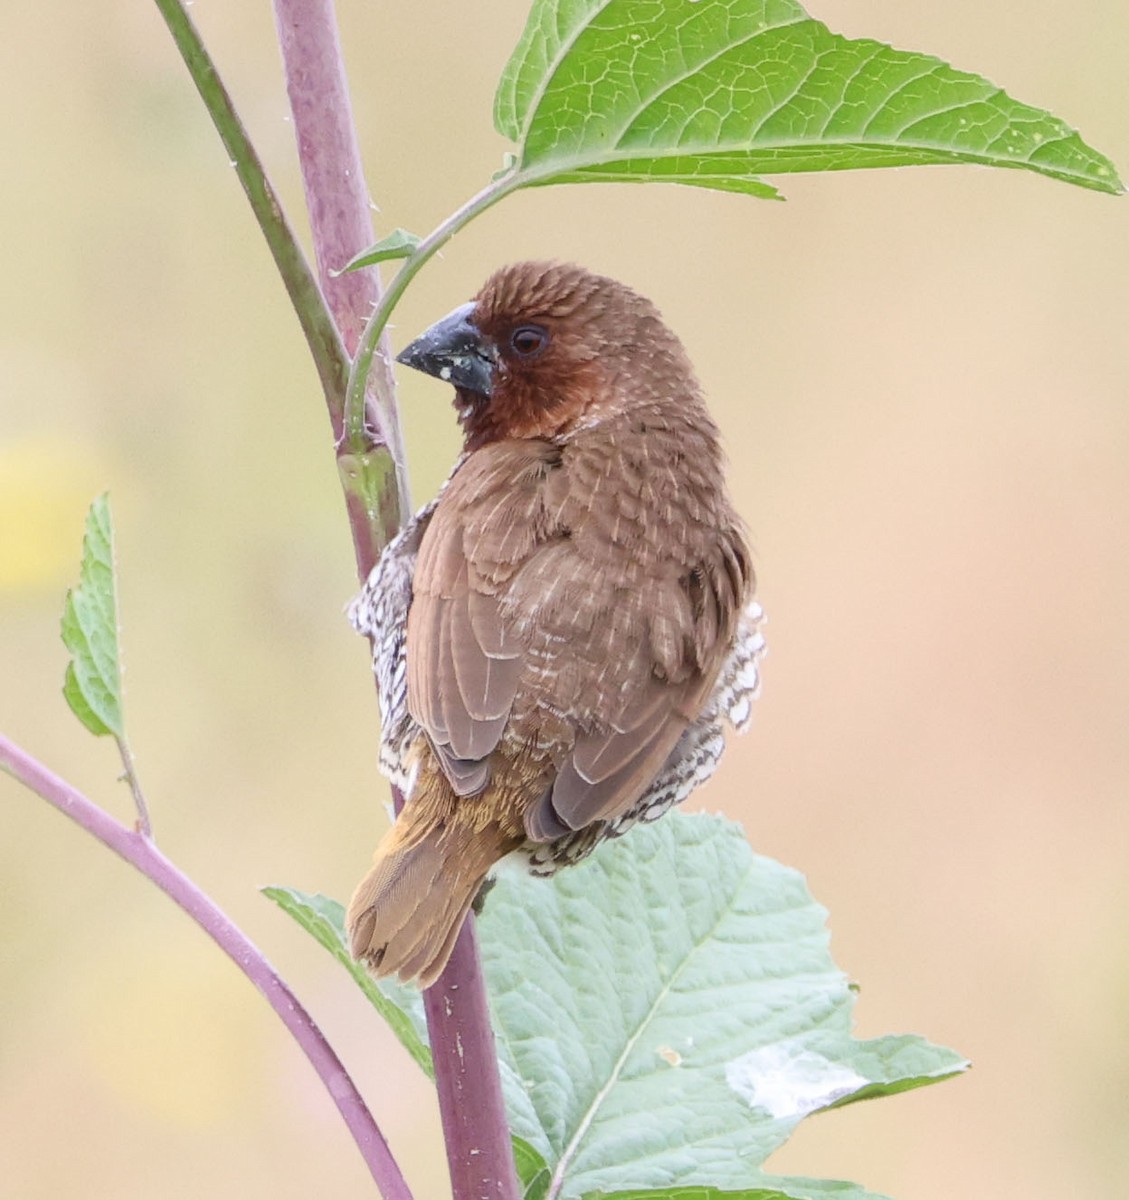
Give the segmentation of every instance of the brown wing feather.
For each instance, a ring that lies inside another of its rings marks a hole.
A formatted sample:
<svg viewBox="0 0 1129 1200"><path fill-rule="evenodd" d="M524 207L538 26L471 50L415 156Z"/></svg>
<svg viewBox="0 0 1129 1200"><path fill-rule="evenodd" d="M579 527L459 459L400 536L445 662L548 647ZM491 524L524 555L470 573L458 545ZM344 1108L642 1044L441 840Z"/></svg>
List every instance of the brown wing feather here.
<svg viewBox="0 0 1129 1200"><path fill-rule="evenodd" d="M447 736L438 693L428 682L437 675L440 636L441 600L432 596L420 594L417 584L408 616L408 705L410 713L433 740L446 741ZM417 567L416 580L420 573Z"/></svg>
<svg viewBox="0 0 1129 1200"><path fill-rule="evenodd" d="M471 454L450 484L421 545L408 624L408 708L427 733L445 775L461 796L482 788L502 761L507 779L551 780L523 798L527 834L543 841L628 812L651 784L711 690L730 644L747 583L745 551L726 501L710 512L682 504L678 490L660 498L647 492L648 471L639 469L640 503L625 506L607 491L623 486L623 444L604 438L585 448L525 440L492 444Z"/></svg>
<svg viewBox="0 0 1129 1200"><path fill-rule="evenodd" d="M521 676L523 648L501 606L507 581L536 543L535 513L539 502L536 472L529 474L525 486L520 486L524 460L539 458L537 443L510 443L469 457L451 481L423 540L413 582L413 601L408 617L408 708L427 734L445 774L460 796L482 790L490 776L489 758L504 733Z"/></svg>
<svg viewBox="0 0 1129 1200"><path fill-rule="evenodd" d="M562 647L555 668L543 667L549 704L571 716L576 735L571 750L557 761L557 778L526 813L526 831L533 840L543 841L627 814L646 791L709 696L731 643L751 579L738 524L723 497L715 511L679 510L677 493L660 506L657 497L632 509L601 495L600 480L613 475L588 462L559 512L572 530L572 540L542 555L544 572L532 561L518 580L543 596L549 581L570 575L566 555L588 557L581 570L591 582L588 603L576 610L543 605L538 619L547 633L547 647ZM668 536L667 559L654 553L655 541Z"/></svg>
<svg viewBox="0 0 1129 1200"><path fill-rule="evenodd" d="M717 622L710 628L712 656L700 667L696 653L707 650L701 643L702 630L695 627L689 602L664 601L662 588L651 591L649 634L635 658L630 678L622 681L617 713L598 729L580 733L553 786L544 794L526 820L527 831L552 832L551 837L582 828L594 821L609 821L627 812L651 784L712 688L720 664Z"/></svg>
<svg viewBox="0 0 1129 1200"><path fill-rule="evenodd" d="M686 727L686 721L668 721L636 754L626 759L617 770L600 779L590 780L577 766L575 757L569 759L561 769L553 786L541 802L548 805L569 832L596 822L609 820L629 810L655 777ZM614 741L624 741L618 735Z"/></svg>
<svg viewBox="0 0 1129 1200"><path fill-rule="evenodd" d="M466 613L465 593L448 598L416 593L409 615L409 654L408 701L410 711L428 736L447 777L458 794L465 795L480 791L489 778L488 756L496 746L506 723L520 665L518 660L490 659L476 642Z"/></svg>
<svg viewBox="0 0 1129 1200"><path fill-rule="evenodd" d="M450 651L460 698L467 712L474 721L491 726L508 716L520 670L520 659L517 653L500 654L495 648L504 642L504 629L496 600L471 591L463 578L460 597L447 603L450 632ZM470 755L480 757L496 743L502 728L498 726L490 742ZM481 639L479 631L485 624L490 634L497 628L499 636L489 638L489 646ZM477 626L470 616L471 601L475 601L481 617ZM481 613L487 603L494 609L492 621L482 620Z"/></svg>

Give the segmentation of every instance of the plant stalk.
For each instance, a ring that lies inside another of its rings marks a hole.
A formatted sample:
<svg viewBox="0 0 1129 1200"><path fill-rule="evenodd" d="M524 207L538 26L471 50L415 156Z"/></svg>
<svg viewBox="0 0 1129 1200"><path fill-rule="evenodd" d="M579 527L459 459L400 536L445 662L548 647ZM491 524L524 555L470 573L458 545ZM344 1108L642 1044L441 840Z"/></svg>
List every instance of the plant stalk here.
<svg viewBox="0 0 1129 1200"><path fill-rule="evenodd" d="M137 816L137 829L140 834L150 841L154 840L151 820L147 803L138 778L133 753L126 738L114 735L124 767L122 778L127 782L134 800Z"/></svg>
<svg viewBox="0 0 1129 1200"><path fill-rule="evenodd" d="M350 378L355 388L350 427L331 413L338 436L338 458L362 581L375 561L375 555L398 530L402 513L410 512L386 327L389 314L417 270L455 231L509 190L503 185L492 185L436 230L420 247L383 294L378 267L334 277L331 273L374 241L368 197L354 131L332 0L275 0L275 10L321 282L346 346L364 363L359 373L355 363ZM519 1195L484 982L481 973L472 920L467 921L444 975L424 997L454 1200L518 1200ZM393 789L397 812L404 799Z"/></svg>
<svg viewBox="0 0 1129 1200"><path fill-rule="evenodd" d="M382 285L378 268L338 274L347 262L375 241L369 196L358 145L332 0L274 0L274 11L294 125L320 284L348 354L354 355L369 315L381 299ZM351 453L366 452L386 445L394 463L399 513L393 526L380 528L386 543L396 533L400 515L410 512L405 455L397 411L389 340L386 335L379 338L365 394L365 426L370 438L362 445L354 442ZM335 439L341 442L341 415L332 412ZM391 517L387 503L373 517L384 522Z"/></svg>
<svg viewBox="0 0 1129 1200"><path fill-rule="evenodd" d="M497 1063L497 1054L474 928L474 916L469 913L443 975L423 994L454 1200L519 1200L520 1195L513 1164L513 1154Z"/></svg>
<svg viewBox="0 0 1129 1200"><path fill-rule="evenodd" d="M384 1200L411 1200L411 1194L385 1140L345 1068L309 1014L267 960L232 920L142 833L128 829L0 733L0 767L75 822L142 873L179 905L215 942L262 993L306 1055L331 1096L356 1143Z"/></svg>
<svg viewBox="0 0 1129 1200"><path fill-rule="evenodd" d="M336 327L302 251L288 223L279 200L250 141L218 72L181 0L155 0L210 115L247 196L298 317L311 352L330 411L341 418L350 363Z"/></svg>

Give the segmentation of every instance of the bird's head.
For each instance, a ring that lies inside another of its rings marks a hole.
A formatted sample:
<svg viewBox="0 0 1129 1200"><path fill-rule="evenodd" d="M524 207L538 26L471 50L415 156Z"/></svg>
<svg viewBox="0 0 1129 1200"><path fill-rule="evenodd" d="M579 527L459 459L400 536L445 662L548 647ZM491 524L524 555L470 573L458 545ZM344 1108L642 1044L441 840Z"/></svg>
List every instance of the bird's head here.
<svg viewBox="0 0 1129 1200"><path fill-rule="evenodd" d="M503 438L557 438L663 394L698 395L698 388L685 353L652 304L622 284L569 264L522 262L498 270L475 297L435 324L401 352L397 361L452 383L456 390L455 404L469 450Z"/></svg>

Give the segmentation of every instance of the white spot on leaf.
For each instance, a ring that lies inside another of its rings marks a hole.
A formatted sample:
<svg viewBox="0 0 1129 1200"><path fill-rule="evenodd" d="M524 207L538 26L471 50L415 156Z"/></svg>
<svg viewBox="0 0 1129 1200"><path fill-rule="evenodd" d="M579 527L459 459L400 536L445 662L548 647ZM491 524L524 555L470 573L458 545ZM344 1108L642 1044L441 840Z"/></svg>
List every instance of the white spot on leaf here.
<svg viewBox="0 0 1129 1200"><path fill-rule="evenodd" d="M751 1051L726 1064L726 1081L733 1090L753 1107L765 1110L775 1119L790 1119L802 1117L853 1093L871 1082L850 1068L832 1061L794 1040L776 1043Z"/></svg>

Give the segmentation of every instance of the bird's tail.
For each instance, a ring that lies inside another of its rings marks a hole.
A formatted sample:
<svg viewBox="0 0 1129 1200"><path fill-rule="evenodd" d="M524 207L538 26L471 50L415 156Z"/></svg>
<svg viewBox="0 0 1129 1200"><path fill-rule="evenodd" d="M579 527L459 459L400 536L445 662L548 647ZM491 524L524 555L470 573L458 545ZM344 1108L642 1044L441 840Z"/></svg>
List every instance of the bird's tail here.
<svg viewBox="0 0 1129 1200"><path fill-rule="evenodd" d="M412 799L377 847L372 868L357 887L348 908L346 923L353 957L364 961L377 976L398 975L402 981L418 980L421 987L430 987L447 963L469 907L490 869L519 843L495 823L467 819L479 805L467 798L436 813L436 806ZM440 776L439 787L449 786Z"/></svg>

